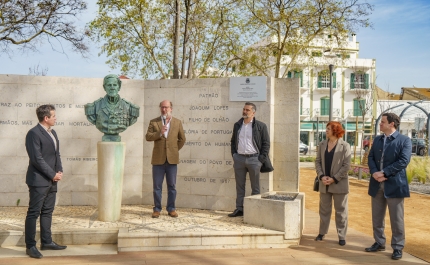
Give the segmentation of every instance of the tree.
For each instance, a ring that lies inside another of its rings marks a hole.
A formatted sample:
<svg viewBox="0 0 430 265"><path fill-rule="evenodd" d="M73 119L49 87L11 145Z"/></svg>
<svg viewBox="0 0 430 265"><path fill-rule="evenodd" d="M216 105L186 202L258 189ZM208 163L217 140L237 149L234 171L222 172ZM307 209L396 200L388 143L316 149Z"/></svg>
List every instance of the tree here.
<svg viewBox="0 0 430 265"><path fill-rule="evenodd" d="M244 18L245 24L252 28L254 37L263 41L235 52L231 63L238 66L238 74L248 75L253 74L270 76L273 69L275 78L285 78L290 69L294 69L302 58L307 61L314 56L321 56L322 51L315 51L313 41L323 34L330 36L330 41L317 46L329 46L334 42L339 48L344 44L345 36L356 31L360 27L371 27L368 17L374 6L360 0L241 0L245 12L250 12Z"/></svg>
<svg viewBox="0 0 430 265"><path fill-rule="evenodd" d="M358 66L354 67L354 72L351 76L350 85L350 89L354 89L355 97L354 102L353 116L361 116L362 120L361 119L362 124L361 139L364 139L365 127L366 118L372 118L372 122L370 123L371 131L372 133L373 129L373 121L372 112L374 108L378 99L378 91L376 85L376 78L373 80L369 80L369 75L362 69ZM370 137L370 141L369 150L372 144L372 134ZM359 145L361 146L360 153L360 162L361 158L362 144ZM354 159L355 157L355 148L356 144L354 147ZM358 133L358 128L356 128L356 133ZM367 160L367 155L365 155L365 159Z"/></svg>
<svg viewBox="0 0 430 265"><path fill-rule="evenodd" d="M79 33L72 19L87 8L86 3L82 0L71 0L67 1L55 0L2 0L0 3L0 52L6 53L10 53L12 48L11 45L15 45L23 50L37 50L37 45L45 41L51 43L52 39L61 39L65 40L72 45L72 50L84 55L89 51L84 39L86 39L85 32Z"/></svg>
<svg viewBox="0 0 430 265"><path fill-rule="evenodd" d="M240 42L239 33L233 25L238 15L234 0L216 0L212 1L198 0L98 0L99 10L98 15L90 24L93 39L102 43L101 52L107 55L108 59L107 63L112 67L121 66L121 72L129 74L137 74L145 78L169 78L172 71L174 78L184 78L192 76L203 76L211 66L222 70L227 63L231 44L230 39L236 39L235 47ZM191 73L185 74L186 62ZM178 51L182 46L182 54ZM177 71L180 67L180 77Z"/></svg>

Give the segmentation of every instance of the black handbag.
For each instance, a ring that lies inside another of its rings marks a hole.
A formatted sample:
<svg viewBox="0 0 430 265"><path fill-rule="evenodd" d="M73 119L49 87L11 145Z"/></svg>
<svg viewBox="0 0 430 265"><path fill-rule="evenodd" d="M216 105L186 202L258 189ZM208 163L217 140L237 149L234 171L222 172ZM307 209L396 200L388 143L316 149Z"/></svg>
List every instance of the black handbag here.
<svg viewBox="0 0 430 265"><path fill-rule="evenodd" d="M269 156L267 156L265 161L261 167L260 170L261 173L265 173L272 172L274 169L270 160Z"/></svg>
<svg viewBox="0 0 430 265"><path fill-rule="evenodd" d="M319 191L319 178L317 175L314 181L313 190L317 192Z"/></svg>

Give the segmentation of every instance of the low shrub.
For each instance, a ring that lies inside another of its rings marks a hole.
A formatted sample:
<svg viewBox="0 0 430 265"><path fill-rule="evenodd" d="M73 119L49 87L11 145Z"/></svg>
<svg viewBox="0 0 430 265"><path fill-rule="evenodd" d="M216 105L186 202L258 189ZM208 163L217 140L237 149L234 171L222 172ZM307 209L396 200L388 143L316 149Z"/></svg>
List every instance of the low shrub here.
<svg viewBox="0 0 430 265"><path fill-rule="evenodd" d="M415 178L420 182L424 184L425 184L430 175L430 157L426 156L427 157L416 157L412 157L412 158L406 170L407 178L409 183Z"/></svg>
<svg viewBox="0 0 430 265"><path fill-rule="evenodd" d="M310 156L308 157L306 157L306 162L315 162L316 158L317 157Z"/></svg>

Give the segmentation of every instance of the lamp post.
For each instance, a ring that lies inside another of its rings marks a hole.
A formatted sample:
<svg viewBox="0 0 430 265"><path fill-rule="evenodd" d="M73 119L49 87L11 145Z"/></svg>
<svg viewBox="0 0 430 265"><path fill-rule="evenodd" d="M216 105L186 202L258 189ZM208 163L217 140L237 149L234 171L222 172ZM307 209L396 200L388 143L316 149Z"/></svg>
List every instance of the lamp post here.
<svg viewBox="0 0 430 265"><path fill-rule="evenodd" d="M332 53L332 49L329 49L324 51L324 57L328 59L329 65L329 71L330 79L329 77L330 86L329 105L329 121L332 121L333 111L333 70L334 66L333 63L335 63L337 58L337 56L333 51Z"/></svg>
<svg viewBox="0 0 430 265"><path fill-rule="evenodd" d="M319 150L317 149L319 145L319 112L318 110L314 111L316 112L317 122L317 128L316 132L317 136L316 146L316 150Z"/></svg>
<svg viewBox="0 0 430 265"><path fill-rule="evenodd" d="M329 78L330 85L329 108L329 121L332 121L333 109L333 85L332 81L333 77L333 69L334 65L330 63L329 68L330 80Z"/></svg>

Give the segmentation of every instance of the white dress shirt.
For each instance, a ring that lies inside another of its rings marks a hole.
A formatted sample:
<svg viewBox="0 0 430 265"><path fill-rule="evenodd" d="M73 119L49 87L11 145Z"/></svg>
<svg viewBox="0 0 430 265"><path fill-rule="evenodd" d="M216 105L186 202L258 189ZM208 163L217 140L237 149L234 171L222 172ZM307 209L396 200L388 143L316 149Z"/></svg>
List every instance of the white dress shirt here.
<svg viewBox="0 0 430 265"><path fill-rule="evenodd" d="M46 131L48 134L52 139L54 143L55 150L57 150L57 146L56 139L52 133L51 130L53 129L49 128L49 129L43 125L44 124L39 123Z"/></svg>
<svg viewBox="0 0 430 265"><path fill-rule="evenodd" d="M247 124L243 123L239 134L238 153L241 154L254 154L258 153L253 143L252 130L252 121Z"/></svg>
<svg viewBox="0 0 430 265"><path fill-rule="evenodd" d="M168 136L168 135L170 128L170 123L172 119L172 117L170 117L169 122L167 124L163 124L167 121L167 117L165 120L163 117L161 117L163 125L163 126L166 125L167 127L167 129L164 133L164 137L167 138Z"/></svg>

